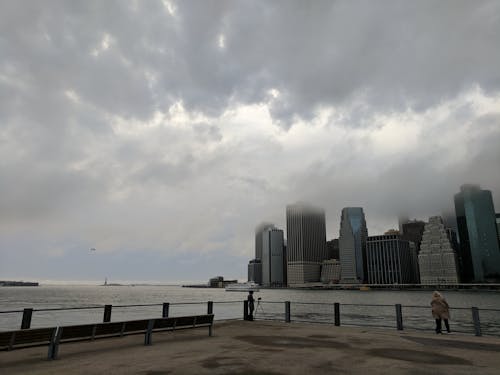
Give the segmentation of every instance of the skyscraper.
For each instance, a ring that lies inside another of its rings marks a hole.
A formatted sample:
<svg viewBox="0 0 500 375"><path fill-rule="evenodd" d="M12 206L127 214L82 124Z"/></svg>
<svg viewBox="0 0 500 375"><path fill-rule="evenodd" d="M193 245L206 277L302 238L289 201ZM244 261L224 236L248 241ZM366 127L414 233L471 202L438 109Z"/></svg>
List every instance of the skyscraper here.
<svg viewBox="0 0 500 375"><path fill-rule="evenodd" d="M267 228L262 233L263 242L262 251L262 285L267 286L282 286L285 284L283 268L284 244L283 231L276 228Z"/></svg>
<svg viewBox="0 0 500 375"><path fill-rule="evenodd" d="M420 273L420 279L422 284L455 284L459 282L457 262L457 256L453 247L451 239L452 235L451 230L447 231L440 216L430 217L428 223L426 224L422 239L420 252L418 256Z"/></svg>
<svg viewBox="0 0 500 375"><path fill-rule="evenodd" d="M248 264L248 281L252 281L256 283L261 284L262 280L262 264L260 259L252 259Z"/></svg>
<svg viewBox="0 0 500 375"><path fill-rule="evenodd" d="M402 239L406 240L411 241L415 244L417 253L418 254L420 250L420 243L421 243L425 225L426 223L422 221L418 220L408 221L402 224Z"/></svg>
<svg viewBox="0 0 500 375"><path fill-rule="evenodd" d="M500 281L500 251L495 220L495 213L491 191L487 190L483 190L477 185L462 185L460 193L456 194L454 198L460 244L460 248L462 267L462 280L465 282L480 282Z"/></svg>
<svg viewBox="0 0 500 375"><path fill-rule="evenodd" d="M401 239L400 234L390 234L386 235L372 236L367 238L366 247L367 258L368 280L370 284L407 284L415 283L414 274L412 268L412 258L413 256L409 241Z"/></svg>
<svg viewBox="0 0 500 375"><path fill-rule="evenodd" d="M339 248L339 253L341 265L341 277L342 283L354 283L367 281L366 255L366 241L368 234L364 213L362 207L345 207L342 211L340 227Z"/></svg>
<svg viewBox="0 0 500 375"><path fill-rule="evenodd" d="M292 205L288 205L286 209L287 231L287 258L288 256L287 269L288 285L316 282L320 282L320 270L323 260L327 259L325 215L324 210L306 204L299 203Z"/></svg>
<svg viewBox="0 0 500 375"><path fill-rule="evenodd" d="M263 231L269 228L274 228L274 224L266 222L261 222L255 229L255 258L258 259L262 259L262 241Z"/></svg>
<svg viewBox="0 0 500 375"><path fill-rule="evenodd" d="M248 265L248 275L249 281L253 281L258 284L262 284L262 276L263 272L262 268L263 244L263 233L266 229L270 228L274 228L274 224L266 222L261 222L255 229L255 259L251 260Z"/></svg>
<svg viewBox="0 0 500 375"><path fill-rule="evenodd" d="M500 213L496 213L496 219L497 233L499 244L500 247Z"/></svg>

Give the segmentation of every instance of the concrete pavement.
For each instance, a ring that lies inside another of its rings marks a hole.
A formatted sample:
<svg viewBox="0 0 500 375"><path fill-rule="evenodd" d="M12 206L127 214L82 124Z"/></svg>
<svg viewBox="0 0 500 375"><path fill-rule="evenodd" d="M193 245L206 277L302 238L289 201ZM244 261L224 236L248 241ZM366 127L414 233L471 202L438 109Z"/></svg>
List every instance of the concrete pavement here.
<svg viewBox="0 0 500 375"><path fill-rule="evenodd" d="M62 344L60 348L60 359L53 361L46 360L47 347L41 347L0 353L0 374L138 374L149 375L172 374L261 374L265 375L292 374L426 374L500 374L500 338L457 335L436 335L432 332L427 333L350 327L336 327L332 325L256 321L231 321L227 322L216 322L213 337L208 337L208 329L202 329L173 332L153 333L153 346L143 346L143 335L67 344Z"/></svg>

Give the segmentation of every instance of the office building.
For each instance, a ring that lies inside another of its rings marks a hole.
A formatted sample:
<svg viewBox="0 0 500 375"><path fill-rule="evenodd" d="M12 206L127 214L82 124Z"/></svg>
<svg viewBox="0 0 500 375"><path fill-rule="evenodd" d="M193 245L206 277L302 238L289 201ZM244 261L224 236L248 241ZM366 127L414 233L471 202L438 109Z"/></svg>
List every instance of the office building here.
<svg viewBox="0 0 500 375"><path fill-rule="evenodd" d="M323 261L321 269L321 282L325 284L339 283L341 274L341 267L340 263L338 259L329 259Z"/></svg>
<svg viewBox="0 0 500 375"><path fill-rule="evenodd" d="M366 253L366 241L368 233L364 213L362 207L347 207L342 210L340 227L339 248L339 254L341 266L341 283L352 283L367 282Z"/></svg>
<svg viewBox="0 0 500 375"><path fill-rule="evenodd" d="M500 213L496 213L496 219L497 233L499 245L500 247Z"/></svg>
<svg viewBox="0 0 500 375"><path fill-rule="evenodd" d="M461 272L461 278L463 282L474 282L478 283L491 282L500 282L500 251L492 195L489 190L483 190L477 185L462 185L460 193L456 194L454 198L457 221L458 233L460 241L460 253L462 269Z"/></svg>
<svg viewBox="0 0 500 375"><path fill-rule="evenodd" d="M274 224L267 222L261 222L255 229L255 259L262 259L262 238L264 230L275 227Z"/></svg>
<svg viewBox="0 0 500 375"><path fill-rule="evenodd" d="M331 239L333 240L327 241L327 254L328 258L326 259L339 259L339 240L337 239Z"/></svg>
<svg viewBox="0 0 500 375"><path fill-rule="evenodd" d="M267 286L281 286L285 285L283 268L284 248L284 244L283 231L276 228L267 228L262 233L263 244L262 247L262 285Z"/></svg>
<svg viewBox="0 0 500 375"><path fill-rule="evenodd" d="M252 281L258 284L262 284L262 266L261 259L253 259L249 262L248 267L248 281Z"/></svg>
<svg viewBox="0 0 500 375"><path fill-rule="evenodd" d="M409 241L401 239L401 235L396 234L372 236L367 238L366 247L367 260L368 280L369 284L411 284L415 283L414 274L412 267L412 253Z"/></svg>
<svg viewBox="0 0 500 375"><path fill-rule="evenodd" d="M424 230L426 222L417 220L412 220L401 224L402 230L402 239L406 240L411 241L415 244L417 255L420 250L420 243L421 243Z"/></svg>
<svg viewBox="0 0 500 375"><path fill-rule="evenodd" d="M418 256L420 275L420 282L423 284L455 284L459 282L457 256L451 240L452 236L452 231L445 228L442 218L438 216L429 218L429 223L426 224L422 239L420 252Z"/></svg>
<svg viewBox="0 0 500 375"><path fill-rule="evenodd" d="M320 271L323 260L327 259L326 237L325 214L323 210L303 203L298 203L293 205L288 205L286 209L287 233L287 271L288 285L301 284L320 281Z"/></svg>

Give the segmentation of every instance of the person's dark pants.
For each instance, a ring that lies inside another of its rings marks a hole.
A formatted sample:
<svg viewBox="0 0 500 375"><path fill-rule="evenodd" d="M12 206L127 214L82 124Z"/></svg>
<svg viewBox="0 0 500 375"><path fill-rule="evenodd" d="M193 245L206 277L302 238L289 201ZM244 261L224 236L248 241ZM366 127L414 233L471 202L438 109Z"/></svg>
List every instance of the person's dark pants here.
<svg viewBox="0 0 500 375"><path fill-rule="evenodd" d="M250 307L249 311L248 318L249 321L253 321L253 316L254 308Z"/></svg>
<svg viewBox="0 0 500 375"><path fill-rule="evenodd" d="M436 333L438 333L438 334L442 332L442 320L441 318L437 318L439 319L436 319ZM450 332L450 329L448 319L442 319L444 320L445 326L448 333Z"/></svg>

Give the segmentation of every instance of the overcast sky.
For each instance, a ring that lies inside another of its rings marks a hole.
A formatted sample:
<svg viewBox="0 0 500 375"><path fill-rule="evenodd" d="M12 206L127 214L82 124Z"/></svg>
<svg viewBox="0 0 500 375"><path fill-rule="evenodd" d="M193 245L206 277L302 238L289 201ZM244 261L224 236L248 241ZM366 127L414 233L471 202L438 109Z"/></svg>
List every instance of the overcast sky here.
<svg viewBox="0 0 500 375"><path fill-rule="evenodd" d="M492 191L497 211L500 206L500 1L90 1L0 0L0 279L70 280L151 281L207 280L214 275L244 279L248 260L254 256L254 226L268 220L285 230L285 205L302 200L325 208L328 239L338 237L341 208L348 206L363 206L370 236L398 226L398 214L421 219L454 211L453 197L463 183L476 183Z"/></svg>

